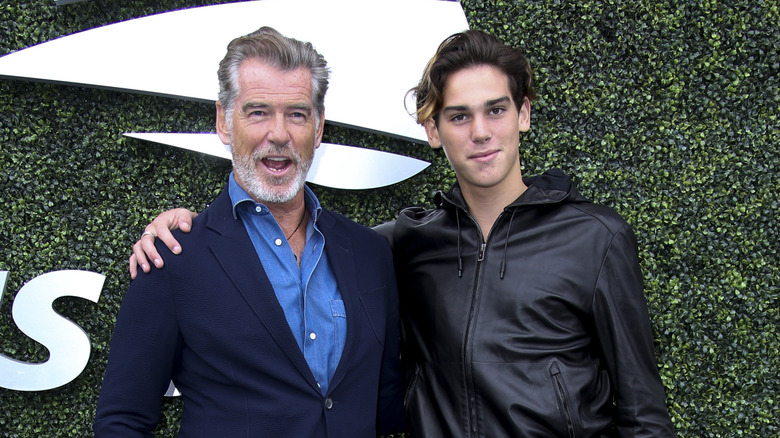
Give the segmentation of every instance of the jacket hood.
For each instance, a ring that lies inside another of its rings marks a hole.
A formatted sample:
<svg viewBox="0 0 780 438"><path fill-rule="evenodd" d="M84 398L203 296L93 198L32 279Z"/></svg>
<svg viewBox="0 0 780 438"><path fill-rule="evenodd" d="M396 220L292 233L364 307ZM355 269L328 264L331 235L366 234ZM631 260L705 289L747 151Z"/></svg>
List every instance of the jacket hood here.
<svg viewBox="0 0 780 438"><path fill-rule="evenodd" d="M560 169L554 168L545 172L541 175L524 178L524 183L529 187L523 194L505 208L510 209L524 206L576 202L589 202L586 198L582 196L572 183L571 178ZM468 208L459 185L457 181L447 193L439 190L434 197L434 203L438 208L449 209L457 208L468 212Z"/></svg>

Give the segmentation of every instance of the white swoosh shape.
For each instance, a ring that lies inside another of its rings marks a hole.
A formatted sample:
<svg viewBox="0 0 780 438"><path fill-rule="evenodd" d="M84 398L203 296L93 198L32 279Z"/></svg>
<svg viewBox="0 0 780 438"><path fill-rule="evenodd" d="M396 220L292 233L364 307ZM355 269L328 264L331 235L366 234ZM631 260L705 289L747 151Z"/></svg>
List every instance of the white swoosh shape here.
<svg viewBox="0 0 780 438"><path fill-rule="evenodd" d="M322 143L315 154L311 169L308 174L307 181L318 185L341 189L372 189L387 186L404 180L418 173L429 166L428 162L401 155L363 148L327 143ZM229 159L231 155L215 133L123 133L128 137L164 144Z"/></svg>
<svg viewBox="0 0 780 438"><path fill-rule="evenodd" d="M469 27L459 2L427 0L262 0L184 9L121 22L67 36L0 57L0 77L21 78L177 97L208 102L215 101L218 89L216 70L230 40L265 25L274 27L285 35L312 42L328 61L332 70L331 86L326 99L326 119L334 123L422 142L426 140L423 129L414 122L404 106L404 95L417 81L430 57L445 37Z"/></svg>

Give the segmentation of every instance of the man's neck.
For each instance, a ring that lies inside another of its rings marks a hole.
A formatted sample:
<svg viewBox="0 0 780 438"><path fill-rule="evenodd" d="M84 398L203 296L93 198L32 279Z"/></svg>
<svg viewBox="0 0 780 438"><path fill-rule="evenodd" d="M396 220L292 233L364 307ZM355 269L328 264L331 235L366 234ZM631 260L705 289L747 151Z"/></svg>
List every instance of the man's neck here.
<svg viewBox="0 0 780 438"><path fill-rule="evenodd" d="M301 190L293 199L285 203L280 204L268 203L264 203L277 222L283 229L290 224L294 227L299 221L305 210L305 202L303 190Z"/></svg>
<svg viewBox="0 0 780 438"><path fill-rule="evenodd" d="M293 200L282 204L265 204L268 209L282 230L290 246L299 268L301 265L301 255L305 246L306 240L306 226L304 223L307 216L304 192L302 189Z"/></svg>
<svg viewBox="0 0 780 438"><path fill-rule="evenodd" d="M460 187L469 209L471 215L477 222L482 232L483 237L486 241L495 222L505 207L509 205L525 192L527 188L520 177L519 182L513 181L510 185L506 181L498 186L490 187Z"/></svg>

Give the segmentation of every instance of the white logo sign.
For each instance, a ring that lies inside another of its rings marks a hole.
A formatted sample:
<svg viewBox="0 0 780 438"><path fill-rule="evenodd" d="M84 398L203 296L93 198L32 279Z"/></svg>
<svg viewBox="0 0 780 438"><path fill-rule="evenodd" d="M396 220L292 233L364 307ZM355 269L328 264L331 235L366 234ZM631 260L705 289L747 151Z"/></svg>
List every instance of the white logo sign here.
<svg viewBox="0 0 780 438"><path fill-rule="evenodd" d="M91 349L88 335L76 324L55 312L51 306L58 297L73 296L97 302L100 296L105 277L93 272L73 270L62 270L43 274L30 281L20 289L14 300L12 310L13 320L22 332L48 349L50 354L49 359L42 363L33 363L23 362L0 354L0 387L22 391L36 391L52 389L67 384L78 376L85 368L89 359ZM8 271L0 271L0 303L4 294Z"/></svg>

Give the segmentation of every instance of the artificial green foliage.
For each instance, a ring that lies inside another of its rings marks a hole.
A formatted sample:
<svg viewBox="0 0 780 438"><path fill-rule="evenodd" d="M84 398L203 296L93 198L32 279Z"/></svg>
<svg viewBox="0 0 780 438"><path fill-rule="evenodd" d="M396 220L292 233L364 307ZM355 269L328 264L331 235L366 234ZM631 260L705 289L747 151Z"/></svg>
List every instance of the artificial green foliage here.
<svg viewBox="0 0 780 438"><path fill-rule="evenodd" d="M532 107L532 129L520 142L526 176L557 166L572 174L584 195L617 209L632 225L638 236L660 372L667 391L667 404L679 437L779 437L780 305L778 301L778 207L780 146L780 6L776 1L566 1L462 0L471 27L487 31L510 44L524 48L534 68L540 98ZM40 362L48 358L47 350L21 333L10 318L13 298L24 283L45 272L81 268L107 276L98 304L72 297L57 300L55 309L81 326L92 341L92 354L86 370L70 384L46 392L18 392L0 388L0 435L8 437L89 436L117 310L128 284L127 258L144 225L161 210L177 206L202 210L221 189L231 165L225 160L122 137L126 131L213 131L213 105L67 86L0 79L0 269L11 272L0 307L0 353L18 360ZM455 181L444 155L424 145L326 124L325 141L374 148L416 157L433 163L425 172L397 185L377 190L348 191L314 187L325 205L370 226L392 219L404 205L431 205L431 194ZM0 55L72 33L144 15L217 2L187 0L155 1L90 0L58 7L50 0L0 2ZM165 399L157 436L174 437L182 405L178 399ZM358 105L371 109L370 93Z"/></svg>

